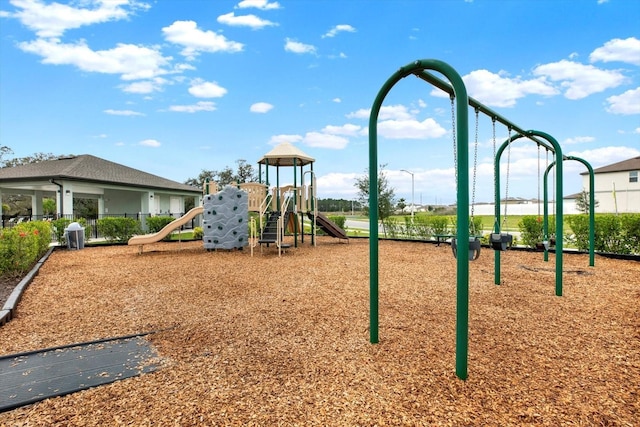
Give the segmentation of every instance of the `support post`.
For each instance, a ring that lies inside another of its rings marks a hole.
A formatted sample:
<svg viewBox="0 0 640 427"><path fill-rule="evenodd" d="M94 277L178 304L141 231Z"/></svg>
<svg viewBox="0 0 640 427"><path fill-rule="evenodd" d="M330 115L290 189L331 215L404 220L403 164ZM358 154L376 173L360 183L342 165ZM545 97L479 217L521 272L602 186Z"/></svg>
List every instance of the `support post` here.
<svg viewBox="0 0 640 427"><path fill-rule="evenodd" d="M460 254L468 254L469 242L469 227L468 206L469 202L468 163L468 95L461 77L450 65L438 60L419 60L401 68L388 79L377 94L371 110L369 124L369 202L370 224L370 342L375 343L379 341L378 330L378 279L378 192L377 119L383 100L394 85L401 79L411 74L427 69L431 69L441 73L451 82L456 100L457 119L455 124L458 138L456 142L458 155L457 172L457 232L458 250ZM468 345L468 287L469 261L468 256L457 256L456 336L456 375L463 380L467 379Z"/></svg>

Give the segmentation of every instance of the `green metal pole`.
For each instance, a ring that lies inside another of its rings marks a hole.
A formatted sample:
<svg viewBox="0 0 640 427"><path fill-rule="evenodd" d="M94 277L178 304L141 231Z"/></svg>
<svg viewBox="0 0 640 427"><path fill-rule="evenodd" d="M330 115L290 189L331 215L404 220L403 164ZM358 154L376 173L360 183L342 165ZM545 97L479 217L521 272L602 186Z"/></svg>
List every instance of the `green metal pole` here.
<svg viewBox="0 0 640 427"><path fill-rule="evenodd" d="M555 292L556 296L562 296L563 290L562 282L563 270L563 203L556 201L556 283ZM537 136L545 139L553 145L556 167L556 197L563 197L563 161L562 149L557 141L550 134L535 130L530 130L526 132L528 136Z"/></svg>
<svg viewBox="0 0 640 427"><path fill-rule="evenodd" d="M468 371L468 320L469 290L469 260L468 256L469 240L469 195L468 122L468 97L465 85L457 72L452 68L448 66L436 69L449 78L453 85L455 93L456 102L457 154L457 235L458 255L456 259L457 265L456 332L456 375L461 379L466 380Z"/></svg>
<svg viewBox="0 0 640 427"><path fill-rule="evenodd" d="M394 84L404 77L420 70L432 69L441 73L451 81L456 100L457 121L456 126L458 138L457 143L458 162L457 167L457 242L458 246L457 269L456 334L456 375L463 380L467 379L468 361L468 290L469 268L468 250L469 244L469 220L468 213L469 197L468 154L468 95L461 77L450 65L438 60L420 60L402 67L387 80L378 93L371 109L369 124L369 186L370 240L370 341L374 343L378 342L378 214L378 192L377 183L378 167L377 144L377 121L382 102Z"/></svg>
<svg viewBox="0 0 640 427"><path fill-rule="evenodd" d="M298 196L297 183L297 160L295 157L293 160L293 169L294 173L293 177L294 195L293 193L294 200L294 204L293 208L294 212L294 218L296 222L294 226L294 247L297 248L298 246L298 235L297 224L298 218L297 216L298 212L297 205L298 199L297 194Z"/></svg>
<svg viewBox="0 0 640 427"><path fill-rule="evenodd" d="M548 175L551 169L555 165L555 161L551 162L545 171L544 176L544 187L543 192L544 196L543 213L543 240L549 241L548 218ZM548 248L549 247L545 246L543 260L548 263Z"/></svg>
<svg viewBox="0 0 640 427"><path fill-rule="evenodd" d="M593 169L589 162L581 158L574 156L567 156L567 160L574 160L580 162L588 169L589 177L589 252L590 266L595 266L595 198L594 191L595 193L594 173Z"/></svg>

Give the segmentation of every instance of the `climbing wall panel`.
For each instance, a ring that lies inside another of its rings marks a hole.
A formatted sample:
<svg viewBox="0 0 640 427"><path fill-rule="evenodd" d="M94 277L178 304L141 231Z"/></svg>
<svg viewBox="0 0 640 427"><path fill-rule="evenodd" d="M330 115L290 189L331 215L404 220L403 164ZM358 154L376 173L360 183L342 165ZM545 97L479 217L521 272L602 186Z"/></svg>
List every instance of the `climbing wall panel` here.
<svg viewBox="0 0 640 427"><path fill-rule="evenodd" d="M226 186L224 189L214 194L205 195L203 202L203 233L204 248L208 250L219 249L238 249L242 248L248 244L248 195L244 191L232 186Z"/></svg>

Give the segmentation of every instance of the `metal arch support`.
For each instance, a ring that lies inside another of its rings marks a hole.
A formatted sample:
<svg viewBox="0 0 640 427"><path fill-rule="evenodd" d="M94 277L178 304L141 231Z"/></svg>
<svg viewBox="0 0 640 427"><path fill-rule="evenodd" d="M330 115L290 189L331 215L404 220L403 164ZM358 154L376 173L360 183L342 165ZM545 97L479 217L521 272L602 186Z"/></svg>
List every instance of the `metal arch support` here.
<svg viewBox="0 0 640 427"><path fill-rule="evenodd" d="M499 203L500 197L499 193L500 185L500 162L501 156L506 147L516 140L525 137L537 141L538 137L546 140L553 147L549 149L554 153L555 160L557 167L556 194L563 195L562 166L562 162L558 162L559 159L564 159L560 145L551 135L537 130L529 130L521 134L517 134L507 140L501 145L496 154L494 161L495 184L496 210L497 219L499 220ZM556 277L555 290L556 296L562 296L562 284L563 262L562 256L563 246L562 238L556 240L556 260L555 273ZM556 236L562 236L563 224L563 207L562 203L556 203ZM500 284L500 255L499 251L494 251L495 257L495 283ZM546 218L547 207L545 202L544 206ZM543 146L548 147L545 143Z"/></svg>
<svg viewBox="0 0 640 427"><path fill-rule="evenodd" d="M565 156L563 160L572 160L580 162L588 169L589 175L589 191L590 195L589 200L589 266L593 267L595 263L595 187L594 171L590 163L583 159L575 156ZM556 162L554 161L549 164L544 173L544 213L543 232L545 236L548 236L548 211L547 207L548 199L547 185L549 171L555 166ZM548 251L545 247L544 254L544 260L548 262ZM558 237L556 234L556 241Z"/></svg>
<svg viewBox="0 0 640 427"><path fill-rule="evenodd" d="M379 323L378 302L379 297L378 288L378 196L377 179L378 173L377 128L378 115L385 97L397 82L410 75L423 73L425 69L431 69L444 75L451 82L450 91L455 95L456 105L456 119L458 160L457 167L457 234L460 253L467 253L469 248L469 227L468 206L469 202L468 139L468 95L462 78L453 67L443 61L430 59L416 61L399 69L386 81L378 93L371 108L369 123L369 186L370 242L370 343L377 343L379 339L378 334ZM456 375L464 381L467 377L468 345L469 261L467 257L457 257L456 337Z"/></svg>

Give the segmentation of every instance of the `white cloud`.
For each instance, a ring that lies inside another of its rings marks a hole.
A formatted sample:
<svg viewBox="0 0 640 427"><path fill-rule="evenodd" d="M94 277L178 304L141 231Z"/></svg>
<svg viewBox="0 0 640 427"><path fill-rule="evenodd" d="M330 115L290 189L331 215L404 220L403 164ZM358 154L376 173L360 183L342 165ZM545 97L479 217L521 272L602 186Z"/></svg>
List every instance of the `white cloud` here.
<svg viewBox="0 0 640 427"><path fill-rule="evenodd" d="M356 111L347 114L344 116L350 119L354 118L359 119L368 119L370 115L370 109L360 109Z"/></svg>
<svg viewBox="0 0 640 427"><path fill-rule="evenodd" d="M446 134L448 132L432 118L428 118L423 121L414 120L385 120L378 123L378 135L390 139L415 139L438 138Z"/></svg>
<svg viewBox="0 0 640 427"><path fill-rule="evenodd" d="M65 65L73 65L83 71L110 74L120 74L123 80L147 79L168 73L163 67L167 66L171 58L162 56L158 49L135 45L119 43L115 48L105 50L93 51L83 40L73 44L60 43L58 39L39 39L29 42L24 42L17 44L21 50L41 56L44 64Z"/></svg>
<svg viewBox="0 0 640 427"><path fill-rule="evenodd" d="M269 144L273 145L277 145L281 143L287 142L293 144L302 141L302 136L298 135L280 134L282 135L276 135L271 137L269 141Z"/></svg>
<svg viewBox="0 0 640 427"><path fill-rule="evenodd" d="M198 29L195 21L176 21L169 26L162 28L166 40L184 47L181 54L191 60L201 52L208 52L212 53L219 52L229 52L233 53L242 51L244 47L242 43L231 41L224 36L209 30L205 31Z"/></svg>
<svg viewBox="0 0 640 427"><path fill-rule="evenodd" d="M640 114L640 87L625 92L620 95L611 96L606 99L608 105L606 108L607 111L614 114L630 115L635 114Z"/></svg>
<svg viewBox="0 0 640 427"><path fill-rule="evenodd" d="M582 136L577 136L579 137L568 138L563 141L563 144L570 145L577 144L594 142L595 138L594 137Z"/></svg>
<svg viewBox="0 0 640 427"><path fill-rule="evenodd" d="M243 0L238 3L237 8L255 8L263 10L269 10L280 9L281 7L278 2L270 2L267 0Z"/></svg>
<svg viewBox="0 0 640 427"><path fill-rule="evenodd" d="M170 111L177 112L194 113L204 111L216 111L215 103L208 101L200 101L195 104L189 105L178 105L170 106L169 109Z"/></svg>
<svg viewBox="0 0 640 427"><path fill-rule="evenodd" d="M192 81L191 86L188 90L190 94L196 97L201 98L218 98L223 96L227 93L226 89L220 86L215 82L207 82L200 79L196 79Z"/></svg>
<svg viewBox="0 0 640 427"><path fill-rule="evenodd" d="M501 73L496 74L483 69L474 71L463 77L469 95L488 106L501 107L511 107L515 105L517 100L529 94L534 94L546 96L556 95L559 92L546 82L544 78L540 78L532 80L522 80L519 78L507 78ZM438 96L449 96L437 88Z"/></svg>
<svg viewBox="0 0 640 427"><path fill-rule="evenodd" d="M288 38L285 38L285 45L284 50L290 52L300 54L307 54L305 53L316 54L316 47L312 45L301 43Z"/></svg>
<svg viewBox="0 0 640 427"><path fill-rule="evenodd" d="M613 70L607 70L599 69L591 65L586 65L566 60L561 61L538 66L533 71L534 74L554 81L559 81L561 86L565 90L564 94L566 98L574 100L584 98L592 94L600 92L610 88L614 88L625 82L625 77L620 72Z"/></svg>
<svg viewBox="0 0 640 427"><path fill-rule="evenodd" d="M360 174L352 173L330 173L317 177L316 184L318 188L318 194L342 195L349 198L353 198L357 195L357 190L354 186L356 179L360 177Z"/></svg>
<svg viewBox="0 0 640 427"><path fill-rule="evenodd" d="M338 33L343 32L355 32L356 30L355 28L350 25L346 24L341 24L335 26L322 36L322 38L330 38L335 37Z"/></svg>
<svg viewBox="0 0 640 427"><path fill-rule="evenodd" d="M332 149L344 149L348 144L349 140L341 136L317 132L307 132L303 140L303 143L308 146L312 147Z"/></svg>
<svg viewBox="0 0 640 427"><path fill-rule="evenodd" d="M250 111L256 113L266 113L273 109L273 105L265 102L258 102L250 106Z"/></svg>
<svg viewBox="0 0 640 427"><path fill-rule="evenodd" d="M341 103L341 101L342 103L341 98L337 97L335 98L334 99L333 97L332 102L338 103Z"/></svg>
<svg viewBox="0 0 640 427"><path fill-rule="evenodd" d="M322 129L322 133L326 134L335 135L354 136L358 136L363 127L351 124L346 124L341 126L336 126L330 125L326 126Z"/></svg>
<svg viewBox="0 0 640 427"><path fill-rule="evenodd" d="M47 4L39 0L11 0L11 4L21 11L5 13L6 17L16 18L29 29L36 32L38 37L46 38L62 36L66 30L79 28L83 26L125 19L139 9L147 10L150 6L146 3L133 0L103 1L90 0L74 3L90 6L86 8L74 7L70 5L54 2Z"/></svg>
<svg viewBox="0 0 640 427"><path fill-rule="evenodd" d="M262 19L255 15L245 15L237 16L232 12L219 16L217 19L218 22L225 25L240 27L249 27L253 29L261 29L268 26L277 26L277 24L268 20Z"/></svg>
<svg viewBox="0 0 640 427"><path fill-rule="evenodd" d="M144 114L142 113L130 110L118 110L108 109L103 111L105 113L110 115L129 116L144 116Z"/></svg>
<svg viewBox="0 0 640 427"><path fill-rule="evenodd" d="M640 40L634 37L630 37L626 39L613 39L607 42L603 46L596 49L591 53L589 58L591 62L598 62L596 61L609 62L616 61L638 65L640 66Z"/></svg>
<svg viewBox="0 0 640 427"><path fill-rule="evenodd" d="M158 141L154 139L147 139L139 142L139 145L143 146L156 148L161 146L161 143Z"/></svg>
<svg viewBox="0 0 640 427"><path fill-rule="evenodd" d="M415 118L414 114L408 110L406 106L399 104L395 105L387 106L382 106L379 111L378 120L410 120ZM368 120L370 116L371 110L369 109L361 109L354 112L346 114L347 119L348 118L364 119Z"/></svg>
<svg viewBox="0 0 640 427"><path fill-rule="evenodd" d="M406 106L398 104L399 105L383 106L379 110L378 120L409 120L414 118L414 115L410 112L408 110Z"/></svg>
<svg viewBox="0 0 640 427"><path fill-rule="evenodd" d="M126 85L121 85L120 88L125 92L129 93L146 94L156 92L162 90L162 86L168 83L167 79L157 78L156 79L143 81L134 82Z"/></svg>

